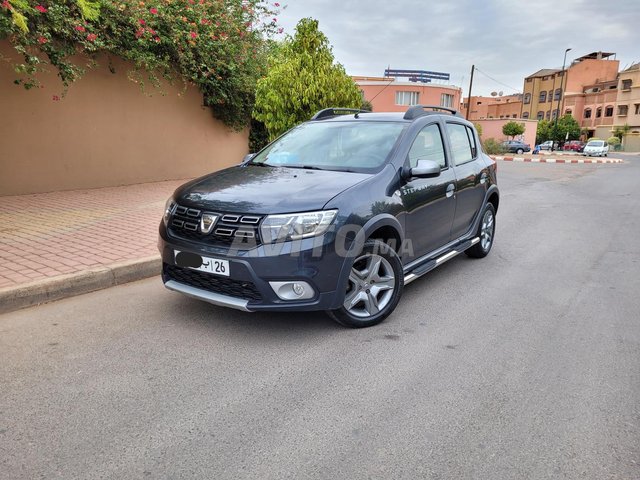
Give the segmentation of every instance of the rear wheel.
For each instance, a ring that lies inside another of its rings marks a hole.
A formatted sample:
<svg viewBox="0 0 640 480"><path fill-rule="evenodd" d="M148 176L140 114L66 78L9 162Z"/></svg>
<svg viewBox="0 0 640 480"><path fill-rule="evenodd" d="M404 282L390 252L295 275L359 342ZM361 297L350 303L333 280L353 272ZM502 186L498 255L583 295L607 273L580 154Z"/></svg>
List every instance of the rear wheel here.
<svg viewBox="0 0 640 480"><path fill-rule="evenodd" d="M483 212L477 234L480 240L476 244L465 251L465 252L469 257L478 258L482 258L488 255L492 247L495 233L495 209L492 203L487 203Z"/></svg>
<svg viewBox="0 0 640 480"><path fill-rule="evenodd" d="M518 149L517 149L516 153L519 154L525 153L524 152L524 150L520 148Z"/></svg>
<svg viewBox="0 0 640 480"><path fill-rule="evenodd" d="M383 321L396 307L401 297L403 286L403 272L401 262L395 251L383 242L375 240L368 240L364 245L360 254L356 256L347 281L345 298L342 306L338 309L327 312L332 318L342 325L353 328L359 328L373 326Z"/></svg>

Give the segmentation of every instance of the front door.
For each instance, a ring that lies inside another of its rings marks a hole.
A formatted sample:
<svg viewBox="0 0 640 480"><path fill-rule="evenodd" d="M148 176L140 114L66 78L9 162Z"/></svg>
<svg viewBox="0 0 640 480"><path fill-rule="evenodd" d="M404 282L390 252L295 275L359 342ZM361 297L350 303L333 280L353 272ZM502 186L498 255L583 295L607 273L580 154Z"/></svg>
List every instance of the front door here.
<svg viewBox="0 0 640 480"><path fill-rule="evenodd" d="M455 211L455 175L446 157L442 133L439 123L435 122L424 127L417 135L408 154L407 167L416 167L418 160L425 159L435 161L441 165L441 174L434 178L420 179L416 178L411 180L400 189L402 200L407 213L405 227L407 243L403 251L411 254L407 255L405 261L417 258L435 250L449 242L450 238L450 233Z"/></svg>

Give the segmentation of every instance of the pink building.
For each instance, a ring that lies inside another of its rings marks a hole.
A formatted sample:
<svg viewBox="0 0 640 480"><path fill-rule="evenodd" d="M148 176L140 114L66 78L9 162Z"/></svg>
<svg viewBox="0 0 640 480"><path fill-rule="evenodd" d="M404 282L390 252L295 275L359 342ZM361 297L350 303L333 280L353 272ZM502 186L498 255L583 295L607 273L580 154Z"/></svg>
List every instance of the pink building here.
<svg viewBox="0 0 640 480"><path fill-rule="evenodd" d="M399 81L393 78L383 77L370 77L354 76L353 79L359 87L364 99L371 102L374 111L379 112L405 111L412 105L432 105L458 109L461 101L461 88L456 86L406 81Z"/></svg>

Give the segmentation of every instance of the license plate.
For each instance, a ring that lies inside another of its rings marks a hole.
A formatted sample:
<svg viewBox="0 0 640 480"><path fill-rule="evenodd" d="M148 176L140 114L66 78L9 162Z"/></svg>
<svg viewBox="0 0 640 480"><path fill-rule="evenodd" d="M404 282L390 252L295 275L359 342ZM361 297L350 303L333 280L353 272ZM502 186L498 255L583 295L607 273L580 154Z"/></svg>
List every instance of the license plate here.
<svg viewBox="0 0 640 480"><path fill-rule="evenodd" d="M202 256L194 253L175 250L175 263L177 266L189 268L217 275L226 276L230 276L230 268L229 261L225 260Z"/></svg>

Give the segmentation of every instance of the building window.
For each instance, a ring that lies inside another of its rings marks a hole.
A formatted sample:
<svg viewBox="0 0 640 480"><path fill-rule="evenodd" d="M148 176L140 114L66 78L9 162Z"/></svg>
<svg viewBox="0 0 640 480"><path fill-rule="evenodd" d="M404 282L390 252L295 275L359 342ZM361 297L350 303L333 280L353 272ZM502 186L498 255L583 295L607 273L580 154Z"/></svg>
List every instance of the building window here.
<svg viewBox="0 0 640 480"><path fill-rule="evenodd" d="M544 81L548 79L550 77L548 76L543 76L542 79Z"/></svg>
<svg viewBox="0 0 640 480"><path fill-rule="evenodd" d="M596 110L596 118L600 118L602 115L602 108L600 107L599 106Z"/></svg>
<svg viewBox="0 0 640 480"><path fill-rule="evenodd" d="M613 115L613 110L614 110L613 106L607 106L605 109L605 117L612 117Z"/></svg>
<svg viewBox="0 0 640 480"><path fill-rule="evenodd" d="M554 99L555 101L559 101L561 98L562 94L562 90L559 88L555 90Z"/></svg>
<svg viewBox="0 0 640 480"><path fill-rule="evenodd" d="M572 115L572 110L568 109L566 110L565 111L565 115Z"/></svg>
<svg viewBox="0 0 640 480"><path fill-rule="evenodd" d="M441 94L441 100L440 105L444 107L452 108L453 106L454 99L454 95L448 94Z"/></svg>
<svg viewBox="0 0 640 480"><path fill-rule="evenodd" d="M618 116L626 116L628 113L628 105L619 105L618 108Z"/></svg>
<svg viewBox="0 0 640 480"><path fill-rule="evenodd" d="M524 104L529 104L531 100L531 95L530 93L526 93L524 96Z"/></svg>
<svg viewBox="0 0 640 480"><path fill-rule="evenodd" d="M635 104L635 113L636 115L640 114L640 104Z"/></svg>
<svg viewBox="0 0 640 480"><path fill-rule="evenodd" d="M544 118L544 113L543 111L539 111L537 114L537 120L543 120Z"/></svg>
<svg viewBox="0 0 640 480"><path fill-rule="evenodd" d="M528 119L529 117L529 112L525 112L522 114L522 118L524 119Z"/></svg>
<svg viewBox="0 0 640 480"><path fill-rule="evenodd" d="M397 91L395 95L395 101L396 105L419 105L419 92L403 91Z"/></svg>
<svg viewBox="0 0 640 480"><path fill-rule="evenodd" d="M554 109L552 114L552 118L555 120L557 118L558 114L558 109Z"/></svg>
<svg viewBox="0 0 640 480"><path fill-rule="evenodd" d="M550 120L550 112L551 114L550 110L546 112L546 120Z"/></svg>
<svg viewBox="0 0 640 480"><path fill-rule="evenodd" d="M512 117L513 118L517 118L517 114L513 114Z"/></svg>
<svg viewBox="0 0 640 480"><path fill-rule="evenodd" d="M591 118L592 112L592 110L588 108L584 110L584 118L586 119Z"/></svg>
<svg viewBox="0 0 640 480"><path fill-rule="evenodd" d="M539 103L543 103L546 102L547 93L546 91L542 91L540 92Z"/></svg>
<svg viewBox="0 0 640 480"><path fill-rule="evenodd" d="M632 85L632 80L630 79L624 79L626 80L622 80L622 90L630 90Z"/></svg>
<svg viewBox="0 0 640 480"><path fill-rule="evenodd" d="M548 101L551 102L552 102L553 92L553 90L549 90L548 95Z"/></svg>
<svg viewBox="0 0 640 480"><path fill-rule="evenodd" d="M532 82L532 78L527 78L526 81L527 83L531 83Z"/></svg>

